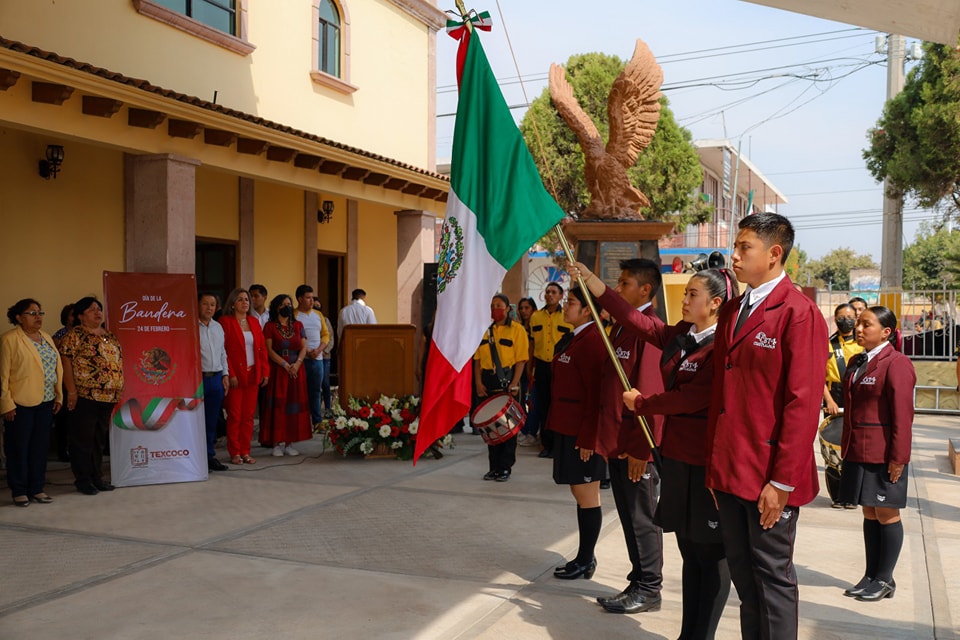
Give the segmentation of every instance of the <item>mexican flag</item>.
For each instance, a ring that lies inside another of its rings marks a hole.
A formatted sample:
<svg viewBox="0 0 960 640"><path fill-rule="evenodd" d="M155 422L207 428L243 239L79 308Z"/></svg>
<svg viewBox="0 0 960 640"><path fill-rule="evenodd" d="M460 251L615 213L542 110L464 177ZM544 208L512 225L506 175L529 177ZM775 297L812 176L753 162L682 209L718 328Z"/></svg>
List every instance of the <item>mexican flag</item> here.
<svg viewBox="0 0 960 640"><path fill-rule="evenodd" d="M547 232L565 216L562 210L545 190L533 160L503 98L476 32L462 30L457 79L460 87L451 163L451 186L442 233L438 272L438 302L426 372L414 459L468 413L471 402L472 358L490 322L489 304L507 271Z"/></svg>

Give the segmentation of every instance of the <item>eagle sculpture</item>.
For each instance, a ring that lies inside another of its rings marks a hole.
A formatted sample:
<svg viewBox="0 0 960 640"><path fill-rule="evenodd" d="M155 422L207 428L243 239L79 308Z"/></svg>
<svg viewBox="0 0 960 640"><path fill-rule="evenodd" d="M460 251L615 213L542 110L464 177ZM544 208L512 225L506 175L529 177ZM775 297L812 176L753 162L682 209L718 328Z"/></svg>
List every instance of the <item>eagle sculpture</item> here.
<svg viewBox="0 0 960 640"><path fill-rule="evenodd" d="M638 156L650 143L655 133L660 115L660 89L663 79L663 72L646 44L638 38L632 58L613 84L607 102L609 126L609 140L605 146L596 125L580 106L566 77L565 68L556 64L550 65L549 86L552 101L565 122L575 133L585 157L585 179L592 198L589 204L578 217L608 219L644 219L638 209L651 206L649 199L631 184L626 170L634 165Z"/></svg>

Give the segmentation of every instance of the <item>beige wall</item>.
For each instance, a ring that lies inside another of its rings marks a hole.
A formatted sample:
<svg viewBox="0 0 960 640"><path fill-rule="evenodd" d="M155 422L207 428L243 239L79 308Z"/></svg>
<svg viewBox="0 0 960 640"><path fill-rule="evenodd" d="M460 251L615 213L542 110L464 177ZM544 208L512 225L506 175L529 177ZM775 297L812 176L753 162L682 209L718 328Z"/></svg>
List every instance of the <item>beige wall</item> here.
<svg viewBox="0 0 960 640"><path fill-rule="evenodd" d="M196 235L201 237L230 240L239 240L239 182L237 176L199 166L196 172Z"/></svg>
<svg viewBox="0 0 960 640"><path fill-rule="evenodd" d="M54 331L59 327L58 314L61 306L88 294L102 298L102 271L107 270L123 271L124 262L123 158L121 152L54 139L8 128L0 128L0 218L3 230L0 234L0 306L4 310L19 299L29 296L38 299L49 314L43 328ZM38 161L43 157L47 143L64 143L66 157L57 179L45 180L38 176Z"/></svg>
<svg viewBox="0 0 960 640"><path fill-rule="evenodd" d="M318 196L318 204L322 204L323 200L333 200L335 208L331 221L323 224L318 224L317 233L317 251L347 254L347 199L321 193Z"/></svg>
<svg viewBox="0 0 960 640"><path fill-rule="evenodd" d="M430 139L428 76L429 28L385 0L347 0L351 21L351 83L359 88L349 96L315 84L310 77L313 57L311 0L250 1L248 14L249 40L257 49L244 57L135 12L132 0L45 0L39 1L0 2L0 20L3 36L150 82L162 87L211 101L217 90L216 103L421 167L428 167Z"/></svg>
<svg viewBox="0 0 960 640"><path fill-rule="evenodd" d="M266 285L271 297L282 292L293 296L297 286L303 283L304 247L303 194L301 190L284 187L273 183L258 181L255 186L254 194L254 281Z"/></svg>
<svg viewBox="0 0 960 640"><path fill-rule="evenodd" d="M380 206L367 202L361 202L359 206L358 263L358 286L367 292L366 302L373 308L380 323L395 323L397 319L397 242L396 217L393 208ZM349 298L350 291L345 295Z"/></svg>

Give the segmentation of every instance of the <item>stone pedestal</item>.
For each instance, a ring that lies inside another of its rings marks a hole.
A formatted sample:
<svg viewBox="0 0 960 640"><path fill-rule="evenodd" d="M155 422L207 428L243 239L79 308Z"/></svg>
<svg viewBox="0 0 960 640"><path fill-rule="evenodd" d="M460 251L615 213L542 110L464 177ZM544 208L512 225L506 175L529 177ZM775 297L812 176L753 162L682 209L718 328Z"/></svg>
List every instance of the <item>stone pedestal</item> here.
<svg viewBox="0 0 960 640"><path fill-rule="evenodd" d="M659 266L661 263L658 244L659 239L672 231L674 224L655 221L591 221L569 222L563 225L564 234L570 242L578 261L583 263L612 288L616 287L621 270L619 265L621 260L637 258L646 258L652 260ZM663 287L656 294L655 306L659 315L665 320L665 307Z"/></svg>

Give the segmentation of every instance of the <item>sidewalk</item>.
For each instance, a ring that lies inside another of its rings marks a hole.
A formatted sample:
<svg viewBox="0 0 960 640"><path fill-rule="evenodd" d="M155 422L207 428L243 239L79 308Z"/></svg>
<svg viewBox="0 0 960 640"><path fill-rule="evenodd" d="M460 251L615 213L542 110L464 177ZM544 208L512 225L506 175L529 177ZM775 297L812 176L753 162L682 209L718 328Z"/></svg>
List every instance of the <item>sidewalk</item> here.
<svg viewBox="0 0 960 640"><path fill-rule="evenodd" d="M487 452L478 436L456 435L456 447L439 460L422 460L415 468L405 461L345 459L321 450L319 441L297 444L301 458L274 458L255 448L259 462L212 475L208 482L128 488L91 497L74 492L66 465L52 463L48 488L56 503L15 509L5 494L0 513L0 640L226 638L473 638L492 639L675 638L680 626L680 563L673 535L665 535L663 610L634 616L607 614L593 602L595 596L614 594L626 584L627 560L610 493L604 492L604 525L597 551L599 568L593 580L557 581L551 569L573 555L577 544L575 504L567 489L551 483L551 461L539 459L531 448L523 448L509 483L482 482ZM909 506L904 512L905 543L896 575L898 589L893 599L865 604L842 596L841 591L863 574L860 512L831 509L825 493L801 512L795 558L801 586L801 639L957 639L960 611L960 479L947 471L947 437L960 435L957 418L920 415L916 423ZM717 638L739 639L736 595L733 589Z"/></svg>

